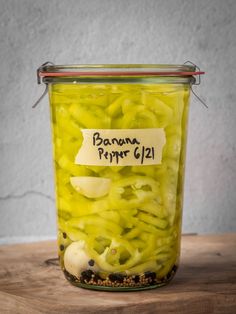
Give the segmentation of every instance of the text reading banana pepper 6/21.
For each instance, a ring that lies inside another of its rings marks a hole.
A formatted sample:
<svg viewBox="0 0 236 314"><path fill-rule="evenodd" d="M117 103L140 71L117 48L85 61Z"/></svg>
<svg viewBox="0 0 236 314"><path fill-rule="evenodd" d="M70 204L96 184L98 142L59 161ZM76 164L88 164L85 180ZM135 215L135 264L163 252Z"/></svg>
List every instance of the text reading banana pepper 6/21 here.
<svg viewBox="0 0 236 314"><path fill-rule="evenodd" d="M75 163L83 165L110 166L126 166L156 164L160 164L162 157L162 150L166 141L164 129L153 128L151 129L108 129L104 130L82 129L83 141L78 153L75 159Z"/></svg>

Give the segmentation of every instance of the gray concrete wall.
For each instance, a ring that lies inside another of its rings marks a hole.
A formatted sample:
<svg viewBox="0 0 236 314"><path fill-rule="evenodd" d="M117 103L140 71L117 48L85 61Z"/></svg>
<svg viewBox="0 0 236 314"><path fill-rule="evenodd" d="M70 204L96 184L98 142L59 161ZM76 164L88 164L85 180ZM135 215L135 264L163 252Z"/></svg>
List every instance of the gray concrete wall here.
<svg viewBox="0 0 236 314"><path fill-rule="evenodd" d="M44 62L50 60L57 64L76 63L182 63L190 59L207 72L196 92L210 105L208 111L193 97L190 111L183 232L214 233L236 231L236 61L236 0L230 0L165 0L148 1L134 0L66 0L0 0L0 243L47 238L56 236L52 164L48 100L44 99L37 109L32 110L31 105L42 92L43 86L37 86L35 69Z"/></svg>

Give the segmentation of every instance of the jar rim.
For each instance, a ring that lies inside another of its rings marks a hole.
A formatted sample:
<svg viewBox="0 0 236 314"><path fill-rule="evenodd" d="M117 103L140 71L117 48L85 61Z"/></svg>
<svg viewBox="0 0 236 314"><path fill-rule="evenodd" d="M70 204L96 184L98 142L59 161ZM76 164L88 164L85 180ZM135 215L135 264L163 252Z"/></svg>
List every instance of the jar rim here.
<svg viewBox="0 0 236 314"><path fill-rule="evenodd" d="M42 77L105 77L103 76L110 77L136 77L165 76L180 76L185 77L199 75L204 74L205 72L196 70L196 66L192 65L182 64L89 64L81 65L83 64L65 65L55 65L50 63L46 63L38 69L38 74L39 78Z"/></svg>

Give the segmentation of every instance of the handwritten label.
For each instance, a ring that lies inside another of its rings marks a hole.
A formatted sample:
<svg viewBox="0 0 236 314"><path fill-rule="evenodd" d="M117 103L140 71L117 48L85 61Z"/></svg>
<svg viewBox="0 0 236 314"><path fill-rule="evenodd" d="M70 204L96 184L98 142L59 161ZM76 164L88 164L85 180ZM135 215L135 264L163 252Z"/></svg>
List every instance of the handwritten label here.
<svg viewBox="0 0 236 314"><path fill-rule="evenodd" d="M122 166L147 165L160 164L162 159L162 149L166 142L165 132L163 128L155 128L151 129L82 129L83 139L82 145L75 159L75 164L85 165L108 166Z"/></svg>

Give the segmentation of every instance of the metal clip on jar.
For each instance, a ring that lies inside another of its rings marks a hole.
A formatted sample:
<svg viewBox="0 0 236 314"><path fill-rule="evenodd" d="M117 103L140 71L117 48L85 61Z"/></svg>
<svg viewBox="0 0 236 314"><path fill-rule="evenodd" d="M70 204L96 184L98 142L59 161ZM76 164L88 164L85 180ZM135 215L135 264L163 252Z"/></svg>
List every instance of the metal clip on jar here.
<svg viewBox="0 0 236 314"><path fill-rule="evenodd" d="M195 76L203 74L192 65L77 65L59 66L46 63L38 69L38 81L47 83L50 100L56 181L56 202L58 217L58 241L60 264L67 279L76 286L90 289L116 291L144 290L162 286L168 283L175 274L179 264L181 229L185 152L190 90L191 85L195 83Z"/></svg>

